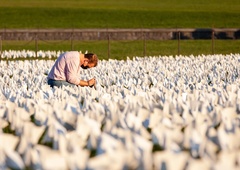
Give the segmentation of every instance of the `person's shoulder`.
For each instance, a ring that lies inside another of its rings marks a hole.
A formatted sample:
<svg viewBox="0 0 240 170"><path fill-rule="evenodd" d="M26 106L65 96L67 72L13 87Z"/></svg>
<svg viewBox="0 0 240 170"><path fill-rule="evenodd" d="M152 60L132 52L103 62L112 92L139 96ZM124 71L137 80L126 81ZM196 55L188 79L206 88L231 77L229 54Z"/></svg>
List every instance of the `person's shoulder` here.
<svg viewBox="0 0 240 170"><path fill-rule="evenodd" d="M67 51L66 54L67 56L72 57L79 57L79 52L77 51Z"/></svg>
<svg viewBox="0 0 240 170"><path fill-rule="evenodd" d="M80 59L79 55L80 55L78 51L68 51L67 53L66 51L65 57L67 60L67 61L71 62L75 62L79 60Z"/></svg>
<svg viewBox="0 0 240 170"><path fill-rule="evenodd" d="M77 51L67 51L64 53L74 55L75 53L75 55L80 53Z"/></svg>

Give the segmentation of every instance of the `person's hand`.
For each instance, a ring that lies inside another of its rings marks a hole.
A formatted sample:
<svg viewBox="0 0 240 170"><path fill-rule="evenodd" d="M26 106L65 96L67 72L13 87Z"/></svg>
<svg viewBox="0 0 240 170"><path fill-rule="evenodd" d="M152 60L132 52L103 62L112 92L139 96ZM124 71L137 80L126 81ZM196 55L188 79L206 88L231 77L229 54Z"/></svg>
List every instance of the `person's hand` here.
<svg viewBox="0 0 240 170"><path fill-rule="evenodd" d="M93 78L87 81L88 83L89 88L90 87L94 87L96 85L96 81L95 78Z"/></svg>

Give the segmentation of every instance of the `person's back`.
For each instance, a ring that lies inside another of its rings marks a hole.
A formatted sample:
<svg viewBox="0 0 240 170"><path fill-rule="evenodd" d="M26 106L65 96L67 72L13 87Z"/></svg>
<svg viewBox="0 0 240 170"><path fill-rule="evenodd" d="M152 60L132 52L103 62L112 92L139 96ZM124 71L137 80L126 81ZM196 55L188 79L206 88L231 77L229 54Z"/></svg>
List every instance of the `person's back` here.
<svg viewBox="0 0 240 170"><path fill-rule="evenodd" d="M68 85L72 86L76 85L85 86L91 86L95 84L95 79L90 79L92 80L86 81L80 80L79 76L81 68L85 69L89 68L94 67L97 65L98 60L96 55L91 53L86 54L82 54L77 51L69 51L71 52L66 52L61 54L56 61L48 75L48 83L51 87L56 86L60 87L60 86L64 85Z"/></svg>
<svg viewBox="0 0 240 170"><path fill-rule="evenodd" d="M79 52L75 51L70 51L72 52L66 52L60 55L52 68L48 76L48 79L61 80L66 81L73 84L79 84L80 79L78 76L80 73L80 61Z"/></svg>

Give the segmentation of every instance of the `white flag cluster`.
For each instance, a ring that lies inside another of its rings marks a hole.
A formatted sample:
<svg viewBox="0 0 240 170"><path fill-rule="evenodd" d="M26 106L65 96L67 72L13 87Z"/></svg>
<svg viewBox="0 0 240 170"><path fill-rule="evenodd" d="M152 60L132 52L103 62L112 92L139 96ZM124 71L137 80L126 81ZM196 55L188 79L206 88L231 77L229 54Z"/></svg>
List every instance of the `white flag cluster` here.
<svg viewBox="0 0 240 170"><path fill-rule="evenodd" d="M42 51L42 50L35 52L37 51L27 50L23 50L19 51L13 50L3 50L5 51L1 51L0 56L3 59L32 59L39 58L46 59L50 59L58 57L63 51Z"/></svg>
<svg viewBox="0 0 240 170"><path fill-rule="evenodd" d="M85 80L92 77L97 79L96 89L87 87L75 87L51 88L46 83L46 77L54 62L49 60L0 61L1 70L0 77L0 169L111 169L164 169L177 170L185 169L189 170L202 169L240 169L240 54L225 55L175 56L135 57L131 60L122 61L114 60L101 60L96 68L82 71L81 78Z"/></svg>

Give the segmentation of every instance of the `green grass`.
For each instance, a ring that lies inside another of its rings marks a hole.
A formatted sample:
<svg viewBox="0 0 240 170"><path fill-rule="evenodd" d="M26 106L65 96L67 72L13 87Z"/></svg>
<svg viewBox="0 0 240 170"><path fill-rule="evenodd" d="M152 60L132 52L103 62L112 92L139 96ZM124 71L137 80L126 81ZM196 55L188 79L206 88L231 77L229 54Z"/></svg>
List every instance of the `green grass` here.
<svg viewBox="0 0 240 170"><path fill-rule="evenodd" d="M123 0L119 1L111 0L80 0L60 0L56 1L42 0L0 0L0 28L209 28L214 27L218 28L225 27L231 27L236 28L240 27L239 19L240 13L240 0L208 0L180 0L163 1L155 0Z"/></svg>
<svg viewBox="0 0 240 170"><path fill-rule="evenodd" d="M56 50L63 51L76 50L84 52L86 51L91 52L97 53L100 59L107 59L112 58L121 60L121 59L125 60L127 57L131 58L135 56L140 56L138 57L147 56L168 56L185 55L183 56L196 55L194 56L205 54L203 55L212 54L221 54L240 53L240 40L214 40L213 45L211 40L180 40L179 42L176 40L168 40L160 41L148 40L144 42L142 39L137 41L110 41L108 45L108 41L51 41L43 42L45 41L38 41L36 47L35 41L28 42L26 41L2 41L2 50L21 50L25 49L32 50Z"/></svg>

